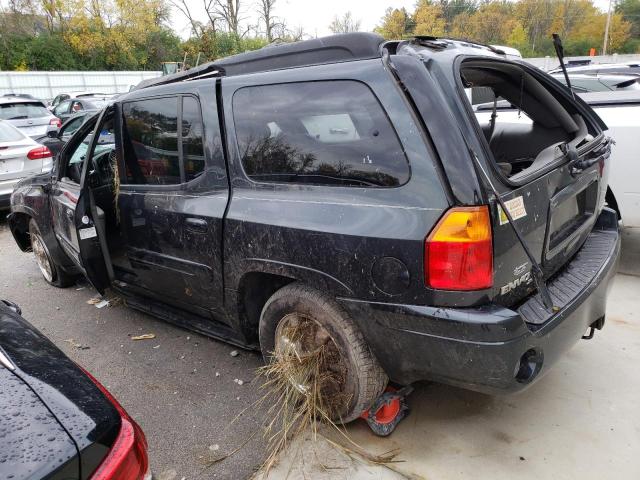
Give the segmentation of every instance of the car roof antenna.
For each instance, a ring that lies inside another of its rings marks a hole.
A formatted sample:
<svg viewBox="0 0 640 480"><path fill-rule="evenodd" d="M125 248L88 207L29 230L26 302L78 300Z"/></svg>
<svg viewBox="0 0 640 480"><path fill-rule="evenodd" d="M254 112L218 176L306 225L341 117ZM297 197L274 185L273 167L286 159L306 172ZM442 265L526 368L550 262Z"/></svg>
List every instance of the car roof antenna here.
<svg viewBox="0 0 640 480"><path fill-rule="evenodd" d="M564 63L564 51L561 38L556 32L552 34L554 48L562 70L565 78L567 87L571 93L572 96L575 100L575 92L573 91L566 67Z"/></svg>

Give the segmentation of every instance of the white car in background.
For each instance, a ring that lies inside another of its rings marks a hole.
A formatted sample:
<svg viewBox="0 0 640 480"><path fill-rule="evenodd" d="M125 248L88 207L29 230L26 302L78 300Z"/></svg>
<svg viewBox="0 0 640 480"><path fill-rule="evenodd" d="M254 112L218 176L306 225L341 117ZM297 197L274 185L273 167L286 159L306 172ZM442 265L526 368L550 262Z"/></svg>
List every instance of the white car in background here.
<svg viewBox="0 0 640 480"><path fill-rule="evenodd" d="M577 93L636 90L640 92L640 75L606 74L576 74L570 73L569 77L573 91ZM552 76L561 83L566 85L566 80L563 74L553 74Z"/></svg>
<svg viewBox="0 0 640 480"><path fill-rule="evenodd" d="M612 148L611 161L611 167L609 175L609 194L608 203L619 212L622 221L625 226L640 227L640 90L633 91L595 92L579 94L595 111L608 126L607 134L614 139L615 144Z"/></svg>
<svg viewBox="0 0 640 480"><path fill-rule="evenodd" d="M0 121L0 210L8 209L10 205L10 197L16 183L25 177L40 173L51 171L53 163L52 153L47 147L40 144L6 121Z"/></svg>
<svg viewBox="0 0 640 480"><path fill-rule="evenodd" d="M38 137L44 135L51 126L61 127L61 120L49 112L42 101L21 96L2 96L0 99L0 119L18 128L25 134L31 137Z"/></svg>

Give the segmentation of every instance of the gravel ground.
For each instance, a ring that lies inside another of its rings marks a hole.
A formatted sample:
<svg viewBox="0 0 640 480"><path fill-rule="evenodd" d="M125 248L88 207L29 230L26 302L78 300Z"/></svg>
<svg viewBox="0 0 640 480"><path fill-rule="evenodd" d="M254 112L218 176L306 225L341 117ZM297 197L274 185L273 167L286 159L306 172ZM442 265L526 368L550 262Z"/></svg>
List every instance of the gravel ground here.
<svg viewBox="0 0 640 480"><path fill-rule="evenodd" d="M148 439L150 462L156 478L161 480L209 478L226 479L248 478L261 465L264 453L260 426L262 415L250 408L260 395L254 370L262 364L260 355L240 350L237 356L231 356L234 347L179 328L121 305L99 309L87 303L97 293L83 281L74 287L59 289L48 285L42 277L32 255L23 253L17 247L7 226L4 213L0 213L0 297L13 301L21 306L24 317L45 334L71 358L96 376L117 398L144 430ZM155 333L156 339L133 341L130 337L147 333ZM215 460L233 451L246 442L244 446L228 458L211 464ZM236 384L235 379L243 380L243 385Z"/></svg>

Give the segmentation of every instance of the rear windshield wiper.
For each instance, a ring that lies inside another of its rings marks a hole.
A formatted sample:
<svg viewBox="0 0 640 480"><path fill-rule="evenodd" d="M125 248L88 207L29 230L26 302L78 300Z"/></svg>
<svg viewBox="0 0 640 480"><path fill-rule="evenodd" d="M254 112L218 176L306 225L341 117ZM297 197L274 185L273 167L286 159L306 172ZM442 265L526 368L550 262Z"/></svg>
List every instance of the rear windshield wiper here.
<svg viewBox="0 0 640 480"><path fill-rule="evenodd" d="M504 202L501 198L497 190L491 181L489 176L483 167L475 153L470 149L471 156L479 169L503 211L526 255L531 263L534 282L545 307L555 312L559 310L559 307L553 305L553 301L550 294L544 279L544 275L540 265L529 248L524 238L516 226L510 213Z"/></svg>
<svg viewBox="0 0 640 480"><path fill-rule="evenodd" d="M20 116L16 116L8 118L7 120L12 120L25 119L30 118L26 115L22 115Z"/></svg>

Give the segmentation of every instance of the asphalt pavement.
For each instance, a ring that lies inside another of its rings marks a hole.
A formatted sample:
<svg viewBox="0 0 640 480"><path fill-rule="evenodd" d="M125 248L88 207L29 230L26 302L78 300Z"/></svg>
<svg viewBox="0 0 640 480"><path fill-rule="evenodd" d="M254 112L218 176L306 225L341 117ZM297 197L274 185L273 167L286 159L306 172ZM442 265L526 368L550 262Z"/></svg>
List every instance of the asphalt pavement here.
<svg viewBox="0 0 640 480"><path fill-rule="evenodd" d="M264 452L261 424L264 419L264 413L254 411L253 405L261 396L254 372L262 363L260 356L182 329L120 304L99 309L88 303L97 293L82 279L76 286L60 289L48 285L41 276L32 254L21 252L15 243L8 228L4 213L0 213L0 297L17 303L22 308L23 316L47 336L72 359L90 372L112 392L129 413L142 427L148 440L150 463L156 479L164 480L199 479L248 479L262 463ZM154 339L134 341L131 337L150 333L155 335ZM235 349L237 356L230 355Z"/></svg>

